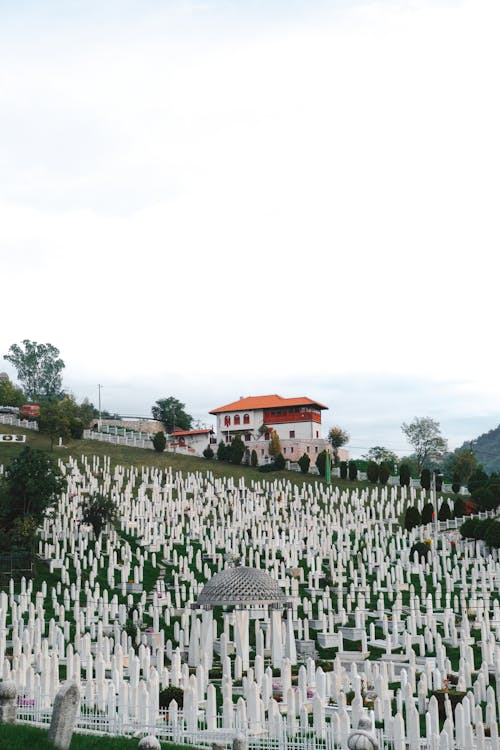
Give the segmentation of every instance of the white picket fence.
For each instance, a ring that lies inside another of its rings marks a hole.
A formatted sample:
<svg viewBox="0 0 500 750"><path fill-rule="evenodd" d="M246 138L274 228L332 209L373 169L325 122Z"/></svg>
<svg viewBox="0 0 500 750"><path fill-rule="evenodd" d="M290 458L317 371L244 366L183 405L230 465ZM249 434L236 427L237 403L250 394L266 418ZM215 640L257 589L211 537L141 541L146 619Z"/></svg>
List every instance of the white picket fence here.
<svg viewBox="0 0 500 750"><path fill-rule="evenodd" d="M38 431L38 424L36 421L32 421L21 419L15 416L6 414L0 414L0 424L3 424L30 430Z"/></svg>

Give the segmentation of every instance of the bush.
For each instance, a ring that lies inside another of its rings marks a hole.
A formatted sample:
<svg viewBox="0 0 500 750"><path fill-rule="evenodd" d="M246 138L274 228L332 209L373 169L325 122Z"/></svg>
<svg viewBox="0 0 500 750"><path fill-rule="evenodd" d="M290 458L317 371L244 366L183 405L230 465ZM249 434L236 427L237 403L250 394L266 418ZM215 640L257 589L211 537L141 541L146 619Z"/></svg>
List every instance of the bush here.
<svg viewBox="0 0 500 750"><path fill-rule="evenodd" d="M430 490L431 482L431 474L429 469L428 468L424 468L421 473L420 480L421 487L426 490Z"/></svg>
<svg viewBox="0 0 500 750"><path fill-rule="evenodd" d="M367 468L367 475L368 481L374 484L378 482L379 476L379 465L374 461L369 461Z"/></svg>
<svg viewBox="0 0 500 750"><path fill-rule="evenodd" d="M476 529L477 525L481 521L478 519L474 519L470 518L465 521L460 527L460 533L463 538L476 538Z"/></svg>
<svg viewBox="0 0 500 750"><path fill-rule="evenodd" d="M269 462L271 463L264 464L258 467L258 471L264 473L269 473L277 470L274 462Z"/></svg>
<svg viewBox="0 0 500 750"><path fill-rule="evenodd" d="M461 484L460 477L459 475L456 471L453 475L452 480L452 491L456 494L460 492Z"/></svg>
<svg viewBox="0 0 500 750"><path fill-rule="evenodd" d="M251 452L251 457L250 462L252 467L254 467L254 468L258 466L258 458L257 453L255 449L254 448Z"/></svg>
<svg viewBox="0 0 500 750"><path fill-rule="evenodd" d="M430 547L424 542L421 541L414 543L410 550L410 559L413 563L415 553L418 553L418 558L421 563L422 559L426 563L430 551Z"/></svg>
<svg viewBox="0 0 500 750"><path fill-rule="evenodd" d="M108 523L114 523L117 517L117 507L112 499L101 494L96 494L85 499L82 505L82 519L85 524L91 524L95 538L98 539L102 531Z"/></svg>
<svg viewBox="0 0 500 750"><path fill-rule="evenodd" d="M437 492L441 492L442 490L443 479L443 475L440 473L436 472L435 475L435 487Z"/></svg>
<svg viewBox="0 0 500 750"><path fill-rule="evenodd" d="M407 463L402 463L400 467L400 486L409 486L410 482L410 469Z"/></svg>
<svg viewBox="0 0 500 750"><path fill-rule="evenodd" d="M70 420L70 435L72 439L82 439L84 430L84 425L82 420L78 418L75 418Z"/></svg>
<svg viewBox="0 0 500 750"><path fill-rule="evenodd" d="M348 470L349 480L354 481L358 478L357 477L358 470L356 461L352 460L350 460L348 466Z"/></svg>
<svg viewBox="0 0 500 750"><path fill-rule="evenodd" d="M465 515L466 507L464 499L460 495L454 500L453 513L454 518L461 518Z"/></svg>
<svg viewBox="0 0 500 750"><path fill-rule="evenodd" d="M489 547L498 548L500 547L500 524L498 521L494 521L487 529L485 535L485 542Z"/></svg>
<svg viewBox="0 0 500 750"><path fill-rule="evenodd" d="M422 509L421 520L422 524L428 524L432 522L434 513L434 508L433 503L429 502L424 505Z"/></svg>
<svg viewBox="0 0 500 750"><path fill-rule="evenodd" d="M405 515L404 526L407 531L411 531L414 527L419 526L421 522L421 518L419 510L416 506L408 506Z"/></svg>
<svg viewBox="0 0 500 750"><path fill-rule="evenodd" d="M323 478L325 476L326 468L326 454L327 456L325 449L318 454L315 463L319 473Z"/></svg>
<svg viewBox="0 0 500 750"><path fill-rule="evenodd" d="M307 474L309 470L310 464L310 456L305 453L299 458L298 463L303 474Z"/></svg>
<svg viewBox="0 0 500 750"><path fill-rule="evenodd" d="M226 461L228 457L228 449L225 444L223 440L221 440L218 445L217 452L217 459L220 461Z"/></svg>
<svg viewBox="0 0 500 750"><path fill-rule="evenodd" d="M159 691L159 708L168 708L172 700L175 700L179 708L183 708L183 703L184 691L180 688L171 685Z"/></svg>
<svg viewBox="0 0 500 750"><path fill-rule="evenodd" d="M450 519L452 515L450 507L447 501L445 499L441 505L438 512L438 521L446 521Z"/></svg>
<svg viewBox="0 0 500 750"><path fill-rule="evenodd" d="M152 439L154 450L158 452L163 452L166 447L166 437L164 431L160 431L155 433Z"/></svg>
<svg viewBox="0 0 500 750"><path fill-rule="evenodd" d="M488 475L480 468L479 468L472 472L468 482L468 490L471 495L474 495L476 490L480 487L484 485L488 482Z"/></svg>
<svg viewBox="0 0 500 750"><path fill-rule="evenodd" d="M209 446L203 451L203 456L207 459L213 459L215 454L214 453L213 449Z"/></svg>
<svg viewBox="0 0 500 750"><path fill-rule="evenodd" d="M389 465L385 462L381 462L379 468L379 482L383 485L387 484L390 474L390 469Z"/></svg>
<svg viewBox="0 0 500 750"><path fill-rule="evenodd" d="M276 458L275 461L275 466L277 470L281 471L285 469L286 465L286 461L282 453L280 452Z"/></svg>
<svg viewBox="0 0 500 750"><path fill-rule="evenodd" d="M498 497L489 485L482 485L475 490L474 495L474 500L481 510L491 510L496 509L498 502Z"/></svg>
<svg viewBox="0 0 500 750"><path fill-rule="evenodd" d="M348 472L347 463L346 461L341 461L339 466L340 470L340 478L345 480L346 479L347 479Z"/></svg>
<svg viewBox="0 0 500 750"><path fill-rule="evenodd" d="M241 464L242 459L245 452L245 447L241 437L237 435L233 439L229 448L227 457L233 464L237 465Z"/></svg>

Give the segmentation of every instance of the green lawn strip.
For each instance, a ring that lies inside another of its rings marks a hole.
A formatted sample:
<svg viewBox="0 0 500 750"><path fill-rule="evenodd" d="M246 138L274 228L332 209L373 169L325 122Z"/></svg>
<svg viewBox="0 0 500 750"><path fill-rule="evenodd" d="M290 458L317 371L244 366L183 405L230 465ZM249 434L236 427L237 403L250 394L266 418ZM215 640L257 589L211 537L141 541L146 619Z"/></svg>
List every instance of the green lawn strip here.
<svg viewBox="0 0 500 750"><path fill-rule="evenodd" d="M20 750L20 748L34 747L38 750L54 750L54 746L48 741L48 730L21 724L0 724L0 747L4 750ZM80 734L75 733L72 738L69 750L137 750L138 738L131 739L124 737L117 737ZM185 750L186 746L165 742L160 743L165 750Z"/></svg>

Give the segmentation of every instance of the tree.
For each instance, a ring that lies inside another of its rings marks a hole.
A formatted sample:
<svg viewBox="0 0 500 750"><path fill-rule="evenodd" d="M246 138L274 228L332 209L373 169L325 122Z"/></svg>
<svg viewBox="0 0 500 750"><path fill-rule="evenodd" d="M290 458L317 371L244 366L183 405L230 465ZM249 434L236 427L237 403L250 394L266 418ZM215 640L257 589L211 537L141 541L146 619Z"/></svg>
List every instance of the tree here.
<svg viewBox="0 0 500 750"><path fill-rule="evenodd" d="M4 380L0 380L0 405L5 406L19 407L25 403L26 397L21 389L15 387L10 380L6 379Z"/></svg>
<svg viewBox="0 0 500 750"><path fill-rule="evenodd" d="M348 433L338 426L333 426L330 430L328 434L328 439L332 445L333 453L334 464L337 464L339 460L339 449L349 441L350 437Z"/></svg>
<svg viewBox="0 0 500 750"><path fill-rule="evenodd" d="M422 524L426 525L432 522L434 514L434 508L433 503L429 502L424 505L422 509L421 520Z"/></svg>
<svg viewBox="0 0 500 750"><path fill-rule="evenodd" d="M298 459L298 463L302 473L307 474L309 470L310 463L310 459L309 454L305 453Z"/></svg>
<svg viewBox="0 0 500 750"><path fill-rule="evenodd" d="M460 492L461 484L460 476L458 472L456 471L455 471L452 478L452 491L456 494Z"/></svg>
<svg viewBox="0 0 500 750"><path fill-rule="evenodd" d="M453 509L453 514L454 518L461 518L465 515L466 507L464 499L460 495L455 498Z"/></svg>
<svg viewBox="0 0 500 750"><path fill-rule="evenodd" d="M4 358L16 368L18 378L22 385L28 399L35 401L43 399L50 401L60 396L62 389L62 371L65 366L63 360L59 358L59 350L50 343L42 344L28 340L23 340L22 344L23 348L17 344L13 344Z"/></svg>
<svg viewBox="0 0 500 750"><path fill-rule="evenodd" d="M218 445L217 452L217 459L220 461L225 461L228 459L228 455L229 447L226 447L226 445L223 440L221 440Z"/></svg>
<svg viewBox="0 0 500 750"><path fill-rule="evenodd" d="M456 450L452 453L448 454L444 463L444 469L446 477L454 477L453 481L457 481L462 485L466 486L469 479L474 471L479 468L478 460L471 446L467 446Z"/></svg>
<svg viewBox="0 0 500 750"><path fill-rule="evenodd" d="M446 521L450 519L452 514L451 515L451 510L448 503L445 499L441 505L438 512L438 521Z"/></svg>
<svg viewBox="0 0 500 750"><path fill-rule="evenodd" d="M340 471L340 478L344 480L347 479L348 473L347 461L341 461L339 465Z"/></svg>
<svg viewBox="0 0 500 750"><path fill-rule="evenodd" d="M29 516L34 520L35 528L40 525L47 510L49 510L67 486L66 480L61 474L59 469L45 452L26 446L12 461L6 469L1 483L0 502L0 516L2 525L6 530L10 529L17 518Z"/></svg>
<svg viewBox="0 0 500 750"><path fill-rule="evenodd" d="M324 478L326 471L326 457L327 453L326 450L322 450L317 456L315 464L317 468L320 475Z"/></svg>
<svg viewBox="0 0 500 750"><path fill-rule="evenodd" d="M237 465L241 464L245 451L245 447L243 442L240 436L236 435L233 439L230 445L229 450L229 455L228 457L231 463Z"/></svg>
<svg viewBox="0 0 500 750"><path fill-rule="evenodd" d="M435 460L442 457L447 448L447 441L441 436L439 423L429 417L417 418L415 417L410 424L403 423L401 428L408 441L415 451L419 471L433 459Z"/></svg>
<svg viewBox="0 0 500 750"><path fill-rule="evenodd" d="M388 464L384 461L382 461L379 466L379 481L382 485L386 484L389 478L390 474L390 468Z"/></svg>
<svg viewBox="0 0 500 750"><path fill-rule="evenodd" d="M166 433L169 434L177 430L190 430L192 426L193 417L184 411L186 405L172 396L157 400L151 411L154 419L163 423Z"/></svg>
<svg viewBox="0 0 500 750"><path fill-rule="evenodd" d="M86 524L91 524L95 538L98 539L102 531L108 523L112 523L116 520L117 514L116 506L112 499L99 493L92 496L88 496L84 501L82 505L82 521Z"/></svg>
<svg viewBox="0 0 500 750"><path fill-rule="evenodd" d="M489 478L487 474L483 471L482 467L477 467L471 474L469 478L467 487L470 494L474 495L477 490L481 487L487 484Z"/></svg>
<svg viewBox="0 0 500 750"><path fill-rule="evenodd" d="M409 467L405 462L400 465L400 486L409 486L411 477Z"/></svg>
<svg viewBox="0 0 500 750"><path fill-rule="evenodd" d="M274 430L271 431L269 446L268 451L270 456L276 459L281 452L281 445L278 433Z"/></svg>
<svg viewBox="0 0 500 750"><path fill-rule="evenodd" d="M420 482L422 489L426 490L430 490L431 482L431 473L429 468L425 467L421 470Z"/></svg>
<svg viewBox="0 0 500 750"><path fill-rule="evenodd" d="M275 466L277 470L281 471L285 469L286 465L286 461L282 453L279 453L277 457L276 455L275 462Z"/></svg>
<svg viewBox="0 0 500 750"><path fill-rule="evenodd" d="M380 464L383 462L387 464L390 471L394 471L398 464L398 457L393 451L381 446L375 446L370 448L367 454L362 457L368 461L374 461Z"/></svg>
<svg viewBox="0 0 500 750"><path fill-rule="evenodd" d="M405 529L410 532L414 527L419 526L421 522L421 518L419 510L416 506L408 506L406 510L404 522Z"/></svg>
<svg viewBox="0 0 500 750"><path fill-rule="evenodd" d="M165 434L163 431L160 431L155 433L152 439L154 450L158 452L164 452L167 442Z"/></svg>
<svg viewBox="0 0 500 750"><path fill-rule="evenodd" d="M250 462L252 467L254 468L258 466L258 458L257 453L255 449L252 449L251 453L251 457Z"/></svg>
<svg viewBox="0 0 500 750"><path fill-rule="evenodd" d="M357 479L358 470L356 461L351 459L348 463L348 472L349 480L354 481Z"/></svg>
<svg viewBox="0 0 500 750"><path fill-rule="evenodd" d="M214 452L213 450L210 446L206 446L208 447L204 449L203 454L204 457L209 460L214 458Z"/></svg>
<svg viewBox="0 0 500 750"><path fill-rule="evenodd" d="M38 418L39 431L48 435L51 442L51 450L53 450L55 440L60 437L64 440L71 435L72 413L71 406L65 403L65 399L60 401L48 402L41 406L39 420Z"/></svg>
<svg viewBox="0 0 500 750"><path fill-rule="evenodd" d="M379 478L379 466L376 461L370 460L367 467L367 477L369 482L376 484Z"/></svg>

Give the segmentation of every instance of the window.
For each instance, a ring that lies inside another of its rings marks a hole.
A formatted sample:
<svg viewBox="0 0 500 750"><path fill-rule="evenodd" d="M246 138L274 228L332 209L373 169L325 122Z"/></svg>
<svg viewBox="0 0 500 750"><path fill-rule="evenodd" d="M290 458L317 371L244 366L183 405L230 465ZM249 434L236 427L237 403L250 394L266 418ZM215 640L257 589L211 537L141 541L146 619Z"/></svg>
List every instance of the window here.
<svg viewBox="0 0 500 750"><path fill-rule="evenodd" d="M250 423L250 419L249 414L244 414L243 418L243 422L244 424L248 424Z"/></svg>
<svg viewBox="0 0 500 750"><path fill-rule="evenodd" d="M283 450L284 455L287 451L287 449L285 446L283 449Z"/></svg>
<svg viewBox="0 0 500 750"><path fill-rule="evenodd" d="M315 446L315 452L318 453L318 446Z"/></svg>
<svg viewBox="0 0 500 750"><path fill-rule="evenodd" d="M235 415L234 418L234 425L240 425L240 415Z"/></svg>
<svg viewBox="0 0 500 750"><path fill-rule="evenodd" d="M226 427L230 426L231 422L231 417L228 415L227 414L224 418L224 426Z"/></svg>
<svg viewBox="0 0 500 750"><path fill-rule="evenodd" d="M295 430L290 430L289 433L289 438L291 439L295 438Z"/></svg>
<svg viewBox="0 0 500 750"><path fill-rule="evenodd" d="M306 448L308 454L310 451L310 446L308 446Z"/></svg>
<svg viewBox="0 0 500 750"><path fill-rule="evenodd" d="M265 440L269 440L270 438L270 436L269 432L265 432L264 438Z"/></svg>
<svg viewBox="0 0 500 750"><path fill-rule="evenodd" d="M251 439L251 435L247 433L246 435L245 433L245 441L250 441Z"/></svg>
<svg viewBox="0 0 500 750"><path fill-rule="evenodd" d="M319 433L320 432L316 431L316 438L319 438Z"/></svg>

